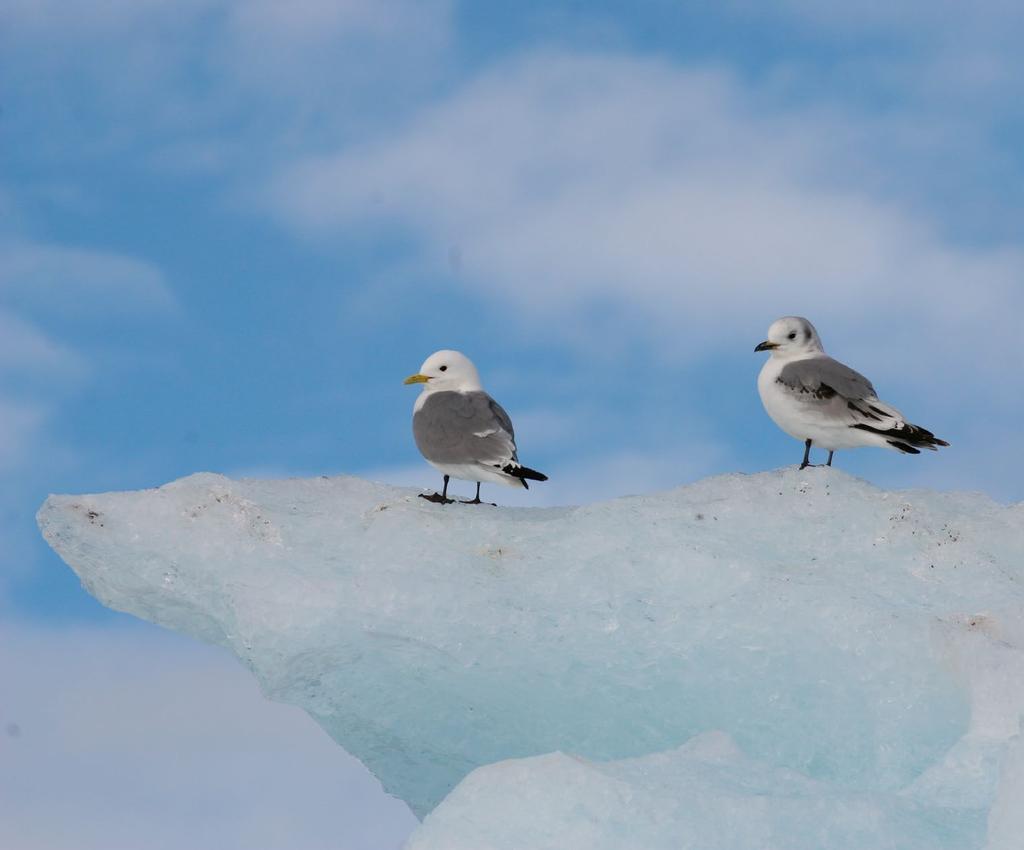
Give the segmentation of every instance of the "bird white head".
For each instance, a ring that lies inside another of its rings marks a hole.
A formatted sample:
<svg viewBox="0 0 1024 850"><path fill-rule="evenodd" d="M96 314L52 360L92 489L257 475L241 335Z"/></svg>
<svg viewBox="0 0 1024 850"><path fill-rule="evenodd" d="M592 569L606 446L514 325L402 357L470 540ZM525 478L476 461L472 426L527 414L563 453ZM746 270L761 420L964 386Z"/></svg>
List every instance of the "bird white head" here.
<svg viewBox="0 0 1024 850"><path fill-rule="evenodd" d="M790 316L781 318L772 323L768 331L767 339L756 346L755 351L771 351L773 357L788 358L796 358L818 352L823 352L823 347L815 328L807 318Z"/></svg>
<svg viewBox="0 0 1024 850"><path fill-rule="evenodd" d="M425 392L440 391L452 391L461 392L483 390L477 370L470 359L460 352L451 350L441 350L429 356L421 366L419 372L405 379L404 384L423 383Z"/></svg>

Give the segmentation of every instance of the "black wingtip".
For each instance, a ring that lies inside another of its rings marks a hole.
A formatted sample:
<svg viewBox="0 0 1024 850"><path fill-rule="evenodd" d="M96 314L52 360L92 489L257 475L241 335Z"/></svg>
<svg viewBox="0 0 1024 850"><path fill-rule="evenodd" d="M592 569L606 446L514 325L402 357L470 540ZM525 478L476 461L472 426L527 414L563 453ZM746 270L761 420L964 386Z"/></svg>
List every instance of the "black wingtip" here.
<svg viewBox="0 0 1024 850"><path fill-rule="evenodd" d="M504 467L502 471L509 475L519 478L524 481L524 486L526 486L525 479L540 481L544 481L549 480L547 476L535 470L522 466L510 464Z"/></svg>
<svg viewBox="0 0 1024 850"><path fill-rule="evenodd" d="M893 440L887 440L888 444L904 453L916 454L920 454L920 450L904 443Z"/></svg>
<svg viewBox="0 0 1024 850"><path fill-rule="evenodd" d="M949 443L936 437L927 429L908 423L898 428L882 429L863 423L858 423L849 427L877 434L890 439L885 440L891 445L901 451L908 453L919 454L921 449L936 451L938 447L949 447Z"/></svg>

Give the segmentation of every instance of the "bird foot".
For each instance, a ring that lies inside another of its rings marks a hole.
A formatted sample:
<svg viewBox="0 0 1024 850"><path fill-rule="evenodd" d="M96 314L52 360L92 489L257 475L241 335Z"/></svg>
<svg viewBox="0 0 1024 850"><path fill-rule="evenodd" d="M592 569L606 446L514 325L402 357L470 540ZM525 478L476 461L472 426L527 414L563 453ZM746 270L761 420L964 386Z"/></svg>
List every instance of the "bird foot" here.
<svg viewBox="0 0 1024 850"><path fill-rule="evenodd" d="M484 502L477 497L472 500L460 500L462 504L472 504L476 505L481 504L485 504L496 507L496 503L490 503Z"/></svg>
<svg viewBox="0 0 1024 850"><path fill-rule="evenodd" d="M819 467L824 465L822 464L806 463L802 463L799 467L799 471L809 467L814 468Z"/></svg>
<svg viewBox="0 0 1024 850"><path fill-rule="evenodd" d="M449 504L454 503L454 499L447 498L441 494L436 492L431 494L418 494L419 497L431 502L442 504Z"/></svg>

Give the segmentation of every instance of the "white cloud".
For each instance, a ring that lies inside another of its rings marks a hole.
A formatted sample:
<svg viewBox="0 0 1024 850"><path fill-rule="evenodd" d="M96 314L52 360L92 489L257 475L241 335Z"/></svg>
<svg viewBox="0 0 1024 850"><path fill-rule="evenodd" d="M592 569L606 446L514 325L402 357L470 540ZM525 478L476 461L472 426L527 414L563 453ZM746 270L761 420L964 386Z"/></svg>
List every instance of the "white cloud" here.
<svg viewBox="0 0 1024 850"><path fill-rule="evenodd" d="M898 3L824 3L813 0L791 0L770 4L738 0L728 0L717 8L733 26L746 27L750 32L770 26L779 45L776 68L800 69L789 80L798 89L826 88L832 100L870 101L906 121L909 128L929 123L940 114L948 135L975 134L974 144L1012 116L1021 116L1023 106L1017 93L1024 68L1024 54L1018 49L1024 34L1024 7L1013 0L991 0L975 6L951 1L906 0ZM974 147L974 155L987 159L997 155L993 148L983 152ZM954 138L935 138L938 145L956 145ZM945 175L933 174L933 179L943 179Z"/></svg>
<svg viewBox="0 0 1024 850"><path fill-rule="evenodd" d="M5 9L10 25L34 31L79 38L91 32L119 32L136 25L142 20L160 14L170 14L176 8L186 15L193 15L221 4L222 0L110 0L98 5L87 0L10 0Z"/></svg>
<svg viewBox="0 0 1024 850"><path fill-rule="evenodd" d="M10 305L41 309L48 314L63 313L79 317L92 314L108 315L140 311L168 312L175 310L175 300L159 269L147 262L115 253L37 242L8 240L0 244L0 302Z"/></svg>
<svg viewBox="0 0 1024 850"><path fill-rule="evenodd" d="M39 405L26 403L0 397L0 472L25 463L29 455L29 447L37 431L45 420L46 410Z"/></svg>
<svg viewBox="0 0 1024 850"><path fill-rule="evenodd" d="M300 710L263 700L251 676L225 654L152 629L139 627L49 629L10 624L0 627L0 667L4 672L0 712L0 846L22 850L169 850L213 848L395 850L416 822L404 805L386 795L363 767L339 748Z"/></svg>
<svg viewBox="0 0 1024 850"><path fill-rule="evenodd" d="M990 33L1024 23L1024 10L1013 0L987 0L982 7L968 8L955 0L906 0L897 4L875 2L856 4L823 4L810 0L786 0L773 6L772 13L781 16L790 15L808 25L848 32L851 27L861 31L890 31L896 29L925 39L939 31L950 33L957 30L963 33ZM748 0L731 0L727 5L735 9L743 9L753 14L764 14L764 5Z"/></svg>
<svg viewBox="0 0 1024 850"><path fill-rule="evenodd" d="M62 157L135 153L158 170L220 173L234 178L286 150L313 148L367 120L369 114L394 108L436 81L443 72L452 30L451 0L311 0L283 3L266 0L115 0L99 4L80 0L16 0L7 8L0 43L9 62L17 63L38 91L62 90L77 100L74 109L52 108L50 100L37 98L26 108L13 108L15 133L27 122L42 122L29 133ZM74 146L64 142L74 132Z"/></svg>
<svg viewBox="0 0 1024 850"><path fill-rule="evenodd" d="M264 0L110 0L98 5L88 0L12 0L6 5L7 35L89 45L103 39L155 34L161 27L171 26L171 36L203 24L210 39L205 46L222 47L224 42L248 44L253 50L248 61L260 65L267 57L260 50L282 51L289 46L297 49L333 45L341 49L348 40L409 40L416 31L425 43L435 38L446 39L446 19L451 13L451 0L427 0L421 4L408 0L298 0L285 4ZM280 55L288 64L306 61L302 55L286 55ZM92 56L64 56L69 61L88 61Z"/></svg>
<svg viewBox="0 0 1024 850"><path fill-rule="evenodd" d="M854 188L865 164L835 142L848 133L865 134L859 116L777 108L727 74L634 59L547 53L495 68L420 114L402 130L332 155L305 159L279 174L266 203L295 230L324 236L400 227L420 246L419 263L441 273L452 245L459 249L462 273L457 285L492 296L529 317L557 315L567 321L594 302L621 305L633 333L654 334L680 354L724 345L733 333L758 334L779 314L806 313L820 323L827 342L829 327L870 325L883 352L902 353L906 344L892 330L912 324L912 335L934 346L954 333L970 335L988 353L1001 350L1024 306L1024 252L1016 248L982 250L948 244L939 237L926 214L900 207L878 192Z"/></svg>
<svg viewBox="0 0 1024 850"><path fill-rule="evenodd" d="M145 262L110 253L8 239L0 244L0 443L0 468L29 467L32 453L52 411L69 386L81 383L90 373L89 357L59 340L58 336L41 326L56 316L81 321L90 317L109 323L110 318L142 312L168 313L176 310L176 303L159 270Z"/></svg>
<svg viewBox="0 0 1024 850"><path fill-rule="evenodd" d="M848 42L851 31L899 38L904 41L938 50L948 46L975 44L984 40L993 48L1001 46L1010 47L1024 23L1024 8L1014 0L988 0L976 7L968 7L954 0L904 0L900 3L823 4L810 0L786 0L771 7L771 14L834 35ZM733 0L732 7L744 6L754 14L763 14L766 8L761 4Z"/></svg>
<svg viewBox="0 0 1024 850"><path fill-rule="evenodd" d="M0 309L0 378L16 373L51 376L55 373L78 375L84 371L84 363L79 355L52 339L32 324L10 312Z"/></svg>
<svg viewBox="0 0 1024 850"><path fill-rule="evenodd" d="M379 72L381 54L389 54L393 61L414 64L414 60L428 60L448 45L450 4L447 0L384 0L300 0L284 4L270 0L250 0L225 4L226 22L224 41L232 73L240 81L250 82L266 92L290 91L299 83L313 86L334 98ZM328 76L313 76L328 71Z"/></svg>

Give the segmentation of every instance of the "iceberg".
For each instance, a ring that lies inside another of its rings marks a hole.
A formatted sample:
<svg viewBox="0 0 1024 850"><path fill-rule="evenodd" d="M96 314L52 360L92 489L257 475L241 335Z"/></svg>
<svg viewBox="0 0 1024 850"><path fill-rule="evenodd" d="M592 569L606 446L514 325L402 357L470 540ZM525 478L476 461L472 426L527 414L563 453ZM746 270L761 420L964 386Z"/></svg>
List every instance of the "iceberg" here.
<svg viewBox="0 0 1024 850"><path fill-rule="evenodd" d="M49 497L37 515L44 536L96 598L110 607L230 649L253 671L268 697L301 706L423 820L408 850L475 848L687 848L743 850L1020 850L1024 785L1024 504L1004 506L980 494L882 490L830 467L724 475L662 493L577 507L522 509L430 504L411 491L344 476L279 481L235 480L203 472L149 491Z"/></svg>

